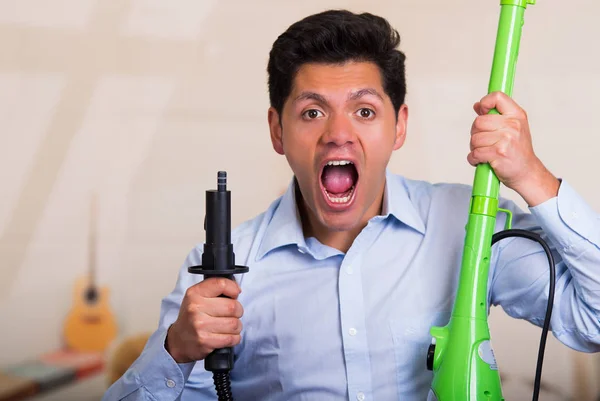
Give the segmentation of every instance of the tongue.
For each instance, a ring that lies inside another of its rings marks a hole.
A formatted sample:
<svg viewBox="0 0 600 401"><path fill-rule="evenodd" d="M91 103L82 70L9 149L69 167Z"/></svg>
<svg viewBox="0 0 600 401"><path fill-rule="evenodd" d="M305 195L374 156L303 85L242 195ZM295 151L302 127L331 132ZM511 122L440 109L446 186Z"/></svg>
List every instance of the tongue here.
<svg viewBox="0 0 600 401"><path fill-rule="evenodd" d="M341 194L347 192L354 184L356 177L356 171L353 165L346 165L342 166L331 166L325 167L322 178L325 189L332 194Z"/></svg>

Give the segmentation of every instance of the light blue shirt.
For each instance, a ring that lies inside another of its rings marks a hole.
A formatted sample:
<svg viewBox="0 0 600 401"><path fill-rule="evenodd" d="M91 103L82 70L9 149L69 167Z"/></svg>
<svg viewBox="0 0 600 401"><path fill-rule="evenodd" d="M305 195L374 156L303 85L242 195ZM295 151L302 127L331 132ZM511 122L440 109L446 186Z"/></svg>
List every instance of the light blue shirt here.
<svg viewBox="0 0 600 401"><path fill-rule="evenodd" d="M304 238L296 206L294 184L262 214L236 228L232 234L236 263L250 267L250 272L239 277L242 290L239 300L244 307L242 342L235 348L236 362L231 374L232 390L236 401L325 401L329 400L424 401L433 376L426 368L426 353L431 340L429 330L432 325L443 326L449 321L457 286L471 187L465 185L437 184L410 180L387 171L383 215L372 218L345 254L322 244L314 238ZM556 293L551 325L554 336L569 347L588 352L600 350L599 324L600 296L600 218L566 182L562 181L558 196L530 209L530 213L521 212L511 201L501 200L501 206L514 212L513 227L542 232L556 256ZM202 244L191 251L181 269L174 291L163 300L158 331L153 334L142 354L123 377L107 391L103 400L193 401L216 400L212 374L205 371L203 362L178 365L164 349L166 330L177 317L180 303L187 288L201 280L202 276L188 274L187 266L201 264ZM539 244L525 239L511 238L494 245L488 285L489 305L499 305L510 315L541 326L545 315L549 280L548 261ZM497 231L503 230L505 215L498 214Z"/></svg>

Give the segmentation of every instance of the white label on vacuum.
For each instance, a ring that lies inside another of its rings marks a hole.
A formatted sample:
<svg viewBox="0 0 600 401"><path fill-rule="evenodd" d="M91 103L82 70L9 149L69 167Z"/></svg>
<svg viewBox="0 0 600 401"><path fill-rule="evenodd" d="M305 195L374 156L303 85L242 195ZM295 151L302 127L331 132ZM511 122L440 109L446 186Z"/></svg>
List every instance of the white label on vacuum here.
<svg viewBox="0 0 600 401"><path fill-rule="evenodd" d="M480 357L483 361L489 365L492 370L498 370L497 362L496 361L491 344L489 340L484 340L486 341L481 342L478 348L478 353Z"/></svg>

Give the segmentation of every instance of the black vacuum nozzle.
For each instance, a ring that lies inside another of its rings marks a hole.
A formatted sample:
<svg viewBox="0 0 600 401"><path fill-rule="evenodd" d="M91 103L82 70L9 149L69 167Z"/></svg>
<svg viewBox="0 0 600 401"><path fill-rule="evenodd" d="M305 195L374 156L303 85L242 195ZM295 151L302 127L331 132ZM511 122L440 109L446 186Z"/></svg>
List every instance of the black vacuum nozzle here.
<svg viewBox="0 0 600 401"><path fill-rule="evenodd" d="M217 183L217 187L219 192L221 192L226 191L227 181L227 173L224 171L220 171L218 172Z"/></svg>
<svg viewBox="0 0 600 401"><path fill-rule="evenodd" d="M226 171L219 171L217 175L217 190L206 190L206 212L204 226L206 233L206 237L202 257L202 265L189 267L188 270L190 273L201 274L208 276L218 276L230 278L232 279L234 274L244 273L248 271L248 267L244 266L235 266L235 255L233 251L233 246L231 242L231 193L227 188L227 175Z"/></svg>
<svg viewBox="0 0 600 401"><path fill-rule="evenodd" d="M236 266L231 237L231 192L227 190L227 172L219 171L217 175L217 190L206 190L206 213L204 223L204 228L206 232L206 238L203 250L201 265L188 267L188 272L195 274L201 274L207 277L222 277L234 279L234 275L248 272L249 268L245 266ZM213 376L219 401L226 401L233 400L230 387L229 371L233 368L234 356L232 348L223 348L214 351L205 358L205 370L213 372Z"/></svg>

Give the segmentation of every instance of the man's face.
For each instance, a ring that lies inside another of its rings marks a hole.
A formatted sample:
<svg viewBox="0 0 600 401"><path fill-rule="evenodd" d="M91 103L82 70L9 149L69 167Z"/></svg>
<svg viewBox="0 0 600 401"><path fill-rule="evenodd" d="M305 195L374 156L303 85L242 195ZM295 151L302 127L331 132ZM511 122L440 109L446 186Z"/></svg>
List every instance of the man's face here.
<svg viewBox="0 0 600 401"><path fill-rule="evenodd" d="M405 137L407 114L407 109L404 104L396 116L391 100L384 92L380 71L373 62L349 62L343 65L321 64L304 64L296 75L290 95L286 100L281 116L273 109L269 109L269 121L274 149L285 156L297 179L306 206L314 222L331 231L348 231L365 224L373 216L379 213L385 180L385 170L392 152L402 146Z"/></svg>

